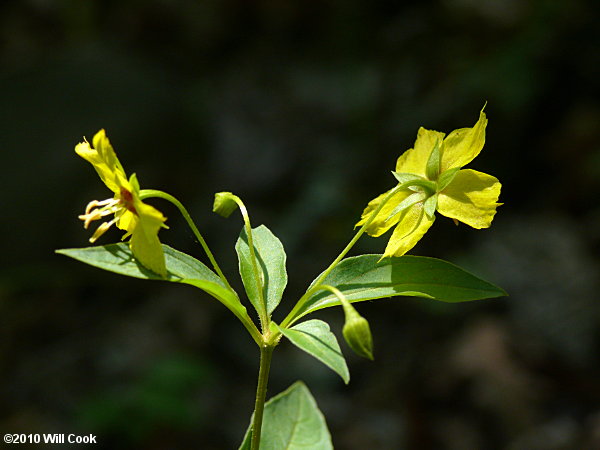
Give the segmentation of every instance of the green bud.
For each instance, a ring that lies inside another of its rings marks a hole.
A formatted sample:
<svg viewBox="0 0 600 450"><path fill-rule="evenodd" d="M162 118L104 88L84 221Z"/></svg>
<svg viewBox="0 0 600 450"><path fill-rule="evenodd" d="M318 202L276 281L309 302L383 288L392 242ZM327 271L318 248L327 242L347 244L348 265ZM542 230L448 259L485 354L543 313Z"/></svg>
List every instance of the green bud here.
<svg viewBox="0 0 600 450"><path fill-rule="evenodd" d="M368 321L357 313L353 308L353 314L346 314L346 322L343 328L343 335L350 348L358 355L373 360L373 342Z"/></svg>
<svg viewBox="0 0 600 450"><path fill-rule="evenodd" d="M233 211L235 211L238 206L234 199L234 194L227 192L220 192L215 194L215 197L212 211L226 218L231 215Z"/></svg>

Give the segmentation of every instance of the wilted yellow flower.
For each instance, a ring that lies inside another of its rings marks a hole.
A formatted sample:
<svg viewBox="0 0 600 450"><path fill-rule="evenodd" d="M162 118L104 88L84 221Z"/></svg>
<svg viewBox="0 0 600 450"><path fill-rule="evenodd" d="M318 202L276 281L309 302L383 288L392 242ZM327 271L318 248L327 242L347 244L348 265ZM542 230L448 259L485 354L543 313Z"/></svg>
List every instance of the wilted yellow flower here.
<svg viewBox="0 0 600 450"><path fill-rule="evenodd" d="M391 196L368 225L365 231L372 236L380 236L396 225L383 256L401 256L411 249L429 229L435 220L435 211L456 221L460 221L477 229L489 227L500 203L497 203L501 187L500 182L493 176L470 169L460 169L475 158L484 146L487 121L486 114L482 111L478 120L474 127L454 130L447 136L443 133L423 128L419 129L414 148L408 150L398 158L394 174L400 185L372 200L365 209L357 226L366 224L385 198Z"/></svg>
<svg viewBox="0 0 600 450"><path fill-rule="evenodd" d="M106 186L114 193L114 197L101 201L94 200L87 205L85 214L79 216L87 230L92 221L98 220L111 215L115 215L112 219L101 224L90 239L92 244L114 224L126 232L122 239L130 238L129 244L133 254L139 262L147 268L163 276L167 274L162 246L158 238L158 232L161 227L168 228L163 224L166 220L162 213L153 207L144 203L139 196L140 189L135 173L128 179L103 129L94 135L92 147L87 141L78 144L75 148L76 153L91 163Z"/></svg>

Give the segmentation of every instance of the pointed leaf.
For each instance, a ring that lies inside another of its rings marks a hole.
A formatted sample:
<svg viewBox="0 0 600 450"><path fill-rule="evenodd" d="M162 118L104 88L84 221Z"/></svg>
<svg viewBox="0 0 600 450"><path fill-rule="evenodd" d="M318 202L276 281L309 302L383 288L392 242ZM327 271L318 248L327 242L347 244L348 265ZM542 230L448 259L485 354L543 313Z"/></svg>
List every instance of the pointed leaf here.
<svg viewBox="0 0 600 450"><path fill-rule="evenodd" d="M435 258L412 256L393 257L381 259L381 255L365 255L348 258L340 262L320 284L333 286L340 290L350 302L354 302L396 296L418 296L453 303L498 297L506 295L502 289L467 272L454 264ZM301 317L313 311L332 306L339 305L337 298L328 291L318 291L311 295L296 317Z"/></svg>
<svg viewBox="0 0 600 450"><path fill-rule="evenodd" d="M258 267L264 299L266 303L266 311L269 316L280 302L287 283L286 256L282 243L266 226L262 225L251 230L255 252L258 262ZM240 274L249 299L258 312L265 309L260 303L260 296L258 295L251 255L245 228L244 227L236 244L236 251L238 255Z"/></svg>
<svg viewBox="0 0 600 450"><path fill-rule="evenodd" d="M279 327L279 331L291 341L294 345L308 353L326 365L341 376L346 384L349 382L350 377L347 365L335 335L331 332L328 324L320 320L314 319L300 323L288 329Z"/></svg>
<svg viewBox="0 0 600 450"><path fill-rule="evenodd" d="M270 399L265 405L261 435L260 450L333 450L330 434L324 417L318 407L314 398L304 383L298 381L283 392ZM252 419L250 424L239 450L250 450L252 435Z"/></svg>
<svg viewBox="0 0 600 450"><path fill-rule="evenodd" d="M167 277L163 278L142 266L133 256L127 243L118 243L108 245L83 248L61 249L56 252L96 267L119 274L142 279L161 280L192 285L197 287L216 298L237 315L247 316L246 309L241 303L236 293L225 285L217 275L201 262L191 256L176 250L166 245L162 245L165 257L167 272Z"/></svg>

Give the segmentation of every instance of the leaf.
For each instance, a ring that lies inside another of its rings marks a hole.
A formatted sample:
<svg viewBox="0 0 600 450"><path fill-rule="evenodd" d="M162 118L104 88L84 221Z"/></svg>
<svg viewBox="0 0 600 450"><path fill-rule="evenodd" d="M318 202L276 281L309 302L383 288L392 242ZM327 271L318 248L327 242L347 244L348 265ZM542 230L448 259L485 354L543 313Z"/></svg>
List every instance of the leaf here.
<svg viewBox="0 0 600 450"><path fill-rule="evenodd" d="M252 230L252 235L255 253L257 260L264 300L266 301L266 311L269 317L280 301L287 283L286 256L282 243L266 226L261 225ZM240 274L247 294L250 301L259 312L265 310L265 305L261 305L256 284L248 239L244 227L236 244L236 251L238 255Z"/></svg>
<svg viewBox="0 0 600 450"><path fill-rule="evenodd" d="M56 252L93 266L119 274L142 279L161 280L192 285L201 289L217 299L238 316L247 316L246 308L242 305L236 293L225 285L217 275L201 262L189 255L178 251L166 245L162 244L167 270L167 277L163 278L142 266L133 256L127 243L117 243L103 246L96 246L84 248L61 249Z"/></svg>
<svg viewBox="0 0 600 450"><path fill-rule="evenodd" d="M324 417L318 407L314 398L304 383L298 381L281 393L270 399L265 405L261 435L260 450L333 450L330 434ZM252 435L252 419L250 424L239 450L250 450Z"/></svg>
<svg viewBox="0 0 600 450"><path fill-rule="evenodd" d="M363 255L342 260L320 284L333 286L340 290L350 302L354 302L398 296L412 296L423 297L451 303L498 297L507 295L502 289L467 272L454 264L435 258L412 256L393 257L381 259L381 255ZM311 295L298 313L297 318L323 308L339 305L337 298L328 291L317 291Z"/></svg>
<svg viewBox="0 0 600 450"><path fill-rule="evenodd" d="M279 331L295 345L302 350L308 353L323 363L341 376L346 384L349 382L350 377L347 365L335 335L331 332L328 324L322 320L313 319L298 324L288 329L284 328L278 327Z"/></svg>

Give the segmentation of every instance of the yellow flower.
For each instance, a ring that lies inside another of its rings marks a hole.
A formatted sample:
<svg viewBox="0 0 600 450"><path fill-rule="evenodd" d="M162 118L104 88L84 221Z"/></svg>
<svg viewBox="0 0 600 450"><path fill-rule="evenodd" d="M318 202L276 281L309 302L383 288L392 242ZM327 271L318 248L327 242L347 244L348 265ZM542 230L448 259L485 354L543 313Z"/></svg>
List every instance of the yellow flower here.
<svg viewBox="0 0 600 450"><path fill-rule="evenodd" d="M443 133L423 128L419 129L414 148L408 150L398 158L394 176L399 180L399 185L371 201L365 209L357 226L368 224L365 231L370 235L378 237L396 225L383 256L401 256L411 249L429 229L435 220L434 214L436 210L442 215L464 223L478 229L489 227L500 203L497 203L501 187L500 182L493 176L470 169L460 170L479 154L485 143L485 131L487 120L485 113L481 110L478 122L473 127L454 130L447 136ZM379 209L375 217L370 217ZM385 205L381 203L387 198Z"/></svg>
<svg viewBox="0 0 600 450"><path fill-rule="evenodd" d="M128 179L103 129L93 137L93 147L86 141L78 144L75 148L77 154L92 164L103 182L115 195L111 198L101 201L94 200L87 205L85 214L79 216L87 230L91 222L115 214L112 219L101 224L90 239L92 244L114 224L126 232L122 239L130 238L129 244L133 254L142 265L156 273L163 276L167 274L162 246L158 238L158 232L161 227L168 228L163 224L166 220L162 213L151 206L144 203L140 198L140 189L135 173Z"/></svg>

